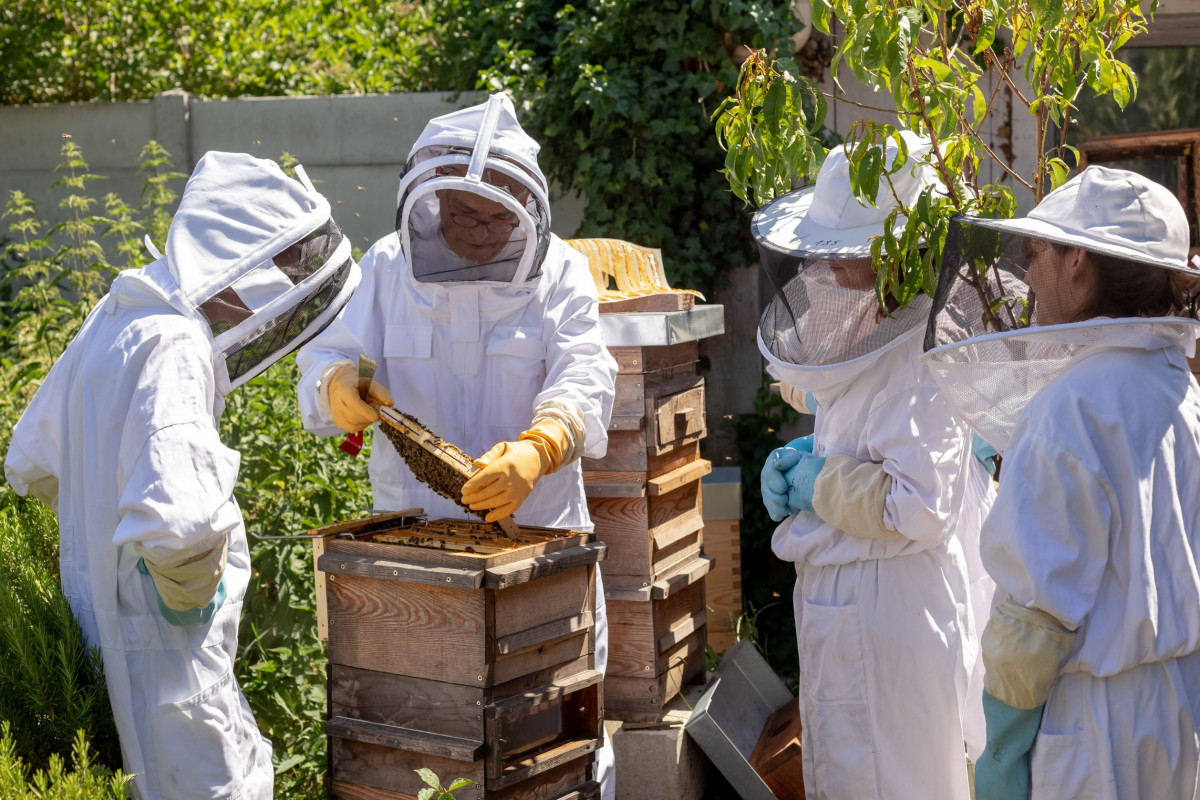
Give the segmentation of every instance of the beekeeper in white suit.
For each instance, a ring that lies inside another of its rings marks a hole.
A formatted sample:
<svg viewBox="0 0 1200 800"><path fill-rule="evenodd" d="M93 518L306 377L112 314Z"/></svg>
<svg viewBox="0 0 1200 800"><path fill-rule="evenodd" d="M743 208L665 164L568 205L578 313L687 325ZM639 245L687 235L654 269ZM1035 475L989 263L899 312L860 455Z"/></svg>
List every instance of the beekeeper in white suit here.
<svg viewBox="0 0 1200 800"><path fill-rule="evenodd" d="M289 179L276 164L241 154L210 152L201 159L187 184L169 231L166 254L143 269L122 271L48 375L14 429L5 465L7 478L19 494L31 493L54 508L59 518L61 586L89 644L99 648L133 796L147 800L272 797L271 744L261 736L233 674L241 606L251 571L242 517L233 494L240 456L219 441L218 424L226 394L277 361L326 324L348 299L359 277L348 244L332 221L328 202L306 181Z"/></svg>
<svg viewBox="0 0 1200 800"><path fill-rule="evenodd" d="M1086 798L1195 798L1200 767L1200 390L1186 363L1200 335L1194 299L1200 269L1188 262L1188 219L1172 192L1135 173L1093 165L1050 194L1026 218L1006 220L961 219L950 228L939 294L946 297L933 321L927 363L956 406L1004 455L1004 479L982 535L984 563L997 582L996 602L982 640L986 676L987 749L975 768L979 800ZM1028 283L1029 300L1004 302L1026 293L996 292L980 279L976 264Z"/></svg>
<svg viewBox="0 0 1200 800"><path fill-rule="evenodd" d="M432 119L411 149L399 188L396 231L377 241L362 259L363 283L346 309L326 331L300 351L299 400L305 427L321 435L358 430L379 419L376 411L358 396L356 358L365 353L380 364L369 400L394 404L478 459L483 469L463 487L463 500L491 521L513 514L518 524L592 530L583 488L580 456L599 458L606 452L616 367L600 336L597 294L584 257L551 233L546 181L536 162L539 145L520 128L510 98L495 94L485 103ZM432 517L467 517L462 508L418 481L393 449L381 441L371 452L370 473L376 510L422 507ZM607 628L602 587L597 588L596 668L603 673L607 658ZM603 747L599 759L605 798L613 797L611 746Z"/></svg>
<svg viewBox="0 0 1200 800"><path fill-rule="evenodd" d="M919 361L931 299L921 294L902 310L889 294L887 312L879 308L869 249L893 207L887 189L881 190L879 207L862 205L850 191L848 160L840 147L828 154L814 186L783 196L757 213L752 226L769 273L795 275L779 285L759 324L759 348L791 398L811 393L817 407L814 433L772 453L761 473L764 501L778 525L772 540L773 552L797 568L794 603L800 661L800 690L805 788L809 799L966 800L969 796L964 730L969 682L978 654L964 545L976 549L980 520L991 498L989 476L971 452L971 433L947 403ZM938 183L932 169L907 165L891 177L898 197L911 206L925 187ZM906 130L903 134L911 160L928 151L929 142ZM884 161L891 166L898 151L890 143Z"/></svg>

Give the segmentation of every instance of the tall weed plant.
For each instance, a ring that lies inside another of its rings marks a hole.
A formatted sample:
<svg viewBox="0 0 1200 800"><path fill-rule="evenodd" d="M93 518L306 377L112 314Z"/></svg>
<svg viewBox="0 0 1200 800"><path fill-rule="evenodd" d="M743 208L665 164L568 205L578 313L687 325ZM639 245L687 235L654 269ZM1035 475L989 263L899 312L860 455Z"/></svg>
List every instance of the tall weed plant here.
<svg viewBox="0 0 1200 800"><path fill-rule="evenodd" d="M308 542L253 538L299 534L332 521L364 515L370 506L365 458L349 459L332 440L316 439L301 428L295 393L297 370L291 357L230 395L221 423L222 440L243 454L236 494L251 535L253 577L243 611L237 676L263 732L274 744L277 796L295 798L321 797L324 766L325 650L317 635L312 589L312 555ZM0 450L6 453L11 429L42 380L120 268L141 266L150 259L140 246L143 234L164 242L183 174L172 171L169 155L153 141L141 151L146 187L135 205L109 193L98 200L87 190L103 177L91 173L81 150L68 140L49 200L73 210L69 220L53 229L38 219L36 199L14 191L0 217L7 227L7 243L0 250L0 384L9 390L0 394ZM86 649L58 585L57 522L51 511L34 500L19 498L6 486L0 489L0 636L5 637L0 666L1 719L11 721L11 752L33 767L60 770L49 781L67 780L61 764L76 749L75 730L82 730L103 769L121 766L96 657ZM44 792L30 782L23 797L76 797ZM14 776L17 767L0 765Z"/></svg>

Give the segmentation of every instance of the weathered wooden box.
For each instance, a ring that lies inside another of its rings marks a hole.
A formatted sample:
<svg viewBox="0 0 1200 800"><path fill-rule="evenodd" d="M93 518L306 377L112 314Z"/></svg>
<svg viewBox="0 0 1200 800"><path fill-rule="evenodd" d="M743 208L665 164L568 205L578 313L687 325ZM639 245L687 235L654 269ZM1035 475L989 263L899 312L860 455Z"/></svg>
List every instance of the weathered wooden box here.
<svg viewBox="0 0 1200 800"><path fill-rule="evenodd" d="M395 800L415 796L423 786L413 770L431 768L446 783L463 776L477 784L455 793L459 800L520 797L588 797L596 787L590 772L602 736L603 704L602 676L594 669L596 565L606 550L591 534L522 527L519 541L501 539L484 523L441 520L415 526L404 516L405 525L390 531L382 518L347 523L338 532L358 538L329 538L317 566L326 577L329 635L329 738L331 798Z"/></svg>
<svg viewBox="0 0 1200 800"><path fill-rule="evenodd" d="M687 585L676 585L662 598L619 600L611 594L606 595L609 630L609 658L605 678L606 713L612 718L633 722L658 722L661 718L664 704L685 686L703 677L706 634L705 581L709 560L699 557L694 562L700 568L686 574Z"/></svg>

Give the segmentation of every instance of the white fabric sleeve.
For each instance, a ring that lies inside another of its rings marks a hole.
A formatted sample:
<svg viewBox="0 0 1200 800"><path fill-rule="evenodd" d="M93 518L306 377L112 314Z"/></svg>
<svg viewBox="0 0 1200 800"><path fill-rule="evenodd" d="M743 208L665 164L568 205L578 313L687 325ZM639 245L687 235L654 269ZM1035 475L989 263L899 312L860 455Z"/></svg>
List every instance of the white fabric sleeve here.
<svg viewBox="0 0 1200 800"><path fill-rule="evenodd" d="M982 656L986 667L985 688L993 697L1010 706L1019 709L1032 709L1045 704L1051 686L1067 656L1076 635L1051 615L1037 609L1024 607L1014 603L1010 596L994 606L981 640Z"/></svg>
<svg viewBox="0 0 1200 800"><path fill-rule="evenodd" d="M31 495L46 504L57 513L59 485L58 472L61 449L60 440L61 431L60 412L64 402L63 375L67 358L61 357L51 369L13 429L5 461L5 478L19 495Z"/></svg>
<svg viewBox="0 0 1200 800"><path fill-rule="evenodd" d="M878 540L893 539L901 535L884 523L885 507L893 480L881 464L860 461L850 456L830 455L815 480L812 500L815 512L826 522L852 535Z"/></svg>
<svg viewBox="0 0 1200 800"><path fill-rule="evenodd" d="M1000 591L1007 592L1017 606L1040 609L1069 630L1076 630L1093 611L1100 585L1109 561L1109 545L1116 533L1116 495L1096 470L1090 468L1062 446L1033 431L1011 443L1005 457L1002 485L981 533L981 554Z"/></svg>
<svg viewBox="0 0 1200 800"><path fill-rule="evenodd" d="M610 420L615 392L617 365L604 343L599 324L598 296L584 256L559 242L551 248L551 258L556 251L565 254L559 278L549 291L543 333L546 349L547 376L542 391L534 398L535 409L545 407L549 401L573 403L581 412L584 425L582 457L601 458L607 451L607 427ZM547 279L554 273L548 270L542 280Z"/></svg>
<svg viewBox="0 0 1200 800"><path fill-rule="evenodd" d="M173 425L154 431L145 442L137 459L127 470L118 506L120 518L113 539L115 545L138 545L138 551L147 561L156 564L176 564L217 547L243 521L233 493L240 463L240 455L220 442L217 429L211 422L195 421Z"/></svg>
<svg viewBox="0 0 1200 800"><path fill-rule="evenodd" d="M873 460L882 463L884 471L892 478L884 508L883 525L915 541L939 541L951 535L956 509L960 507L967 483L961 479L971 457L968 431L961 423L935 386L920 384L872 405L869 413L867 439Z"/></svg>
<svg viewBox="0 0 1200 800"><path fill-rule="evenodd" d="M364 354L383 365L383 332L386 326L386 313L379 300L379 294L389 294L386 280L381 287L380 273L386 274L391 256L381 245L388 240L381 240L366 253L360 263L362 279L348 303L324 330L298 350L296 361L302 375L296 387L303 426L320 437L345 434L332 420L328 400L326 380L334 368L343 364L356 365L359 354Z"/></svg>

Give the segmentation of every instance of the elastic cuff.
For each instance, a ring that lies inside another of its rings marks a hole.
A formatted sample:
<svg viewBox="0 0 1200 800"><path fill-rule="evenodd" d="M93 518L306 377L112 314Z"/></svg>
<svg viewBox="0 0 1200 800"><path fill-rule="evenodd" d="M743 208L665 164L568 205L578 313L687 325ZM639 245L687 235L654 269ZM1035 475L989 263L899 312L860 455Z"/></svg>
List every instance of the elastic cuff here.
<svg viewBox="0 0 1200 800"><path fill-rule="evenodd" d="M561 457L556 465L556 469L582 456L586 446L586 431L583 413L579 405L573 400L559 398L542 401L535 409L531 429L535 429L541 422L550 420L560 425L568 437L561 444Z"/></svg>
<svg viewBox="0 0 1200 800"><path fill-rule="evenodd" d="M985 688L996 699L1016 709L1033 709L1045 703L1051 686L1067 656L1076 635L1055 618L1043 611L1018 605L1009 596L994 608L980 640L985 667Z"/></svg>
<svg viewBox="0 0 1200 800"><path fill-rule="evenodd" d="M863 462L847 455L829 455L816 479L812 503L815 511L824 521L852 535L879 540L892 539L900 535L884 523L884 510L892 479L885 471L882 464Z"/></svg>

